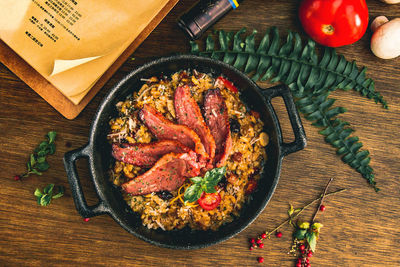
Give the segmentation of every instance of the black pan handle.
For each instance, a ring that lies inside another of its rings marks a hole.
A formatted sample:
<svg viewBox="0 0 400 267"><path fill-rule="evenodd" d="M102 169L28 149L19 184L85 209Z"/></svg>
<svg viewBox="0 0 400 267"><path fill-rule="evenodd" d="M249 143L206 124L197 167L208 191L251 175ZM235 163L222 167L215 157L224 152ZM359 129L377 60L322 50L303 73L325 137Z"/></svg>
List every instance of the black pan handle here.
<svg viewBox="0 0 400 267"><path fill-rule="evenodd" d="M262 94L266 97L266 100L273 110L273 107L271 103L271 99L280 95L283 99L288 113L292 128L294 132L295 140L290 143L286 143L281 140L282 150L283 155L285 156L291 153L304 149L307 143L306 138L305 132L298 112L292 96L290 90L287 86L282 84L282 85L275 86L267 89L261 89Z"/></svg>
<svg viewBox="0 0 400 267"><path fill-rule="evenodd" d="M86 200L84 196L79 177L77 171L75 162L79 159L84 157L89 158L91 154L89 151L91 151L90 147L89 145L67 152L64 156L63 160L71 190L74 201L76 208L79 213L83 218L87 218L96 216L108 213L108 210L103 201L100 199L98 204L92 206L88 206Z"/></svg>

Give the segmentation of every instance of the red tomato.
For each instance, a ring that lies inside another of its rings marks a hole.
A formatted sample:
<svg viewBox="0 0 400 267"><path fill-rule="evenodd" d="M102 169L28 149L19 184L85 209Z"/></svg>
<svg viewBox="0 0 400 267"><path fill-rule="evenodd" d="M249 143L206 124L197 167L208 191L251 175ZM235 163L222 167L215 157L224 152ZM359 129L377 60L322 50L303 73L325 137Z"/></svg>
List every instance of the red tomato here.
<svg viewBox="0 0 400 267"><path fill-rule="evenodd" d="M359 40L365 34L368 24L368 8L365 0L303 0L300 5L299 12L299 18L306 33L316 42L329 47L337 47L351 44Z"/></svg>
<svg viewBox="0 0 400 267"><path fill-rule="evenodd" d="M238 91L238 89L234 86L232 82L226 79L221 76L219 76L216 81L217 84L221 84L229 90L234 93L237 93Z"/></svg>
<svg viewBox="0 0 400 267"><path fill-rule="evenodd" d="M212 210L216 208L219 204L221 200L221 197L219 193L207 193L203 192L201 196L198 200L199 205L205 210Z"/></svg>

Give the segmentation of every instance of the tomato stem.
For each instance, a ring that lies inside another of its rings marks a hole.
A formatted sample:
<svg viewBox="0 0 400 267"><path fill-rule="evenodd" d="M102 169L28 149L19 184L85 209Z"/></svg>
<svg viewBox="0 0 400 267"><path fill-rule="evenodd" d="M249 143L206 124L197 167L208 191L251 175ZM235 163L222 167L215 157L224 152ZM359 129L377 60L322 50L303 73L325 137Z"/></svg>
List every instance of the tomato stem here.
<svg viewBox="0 0 400 267"><path fill-rule="evenodd" d="M335 31L335 29L332 25L328 24L324 24L323 26L322 24L322 29L323 33L325 33L327 35L333 35Z"/></svg>

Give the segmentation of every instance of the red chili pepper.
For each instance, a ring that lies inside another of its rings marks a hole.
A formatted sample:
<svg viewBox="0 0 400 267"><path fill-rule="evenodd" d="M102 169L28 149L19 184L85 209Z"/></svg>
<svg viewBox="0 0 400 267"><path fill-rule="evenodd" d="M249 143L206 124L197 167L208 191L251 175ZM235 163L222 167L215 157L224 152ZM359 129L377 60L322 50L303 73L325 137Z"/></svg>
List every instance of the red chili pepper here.
<svg viewBox="0 0 400 267"><path fill-rule="evenodd" d="M221 76L219 76L216 81L217 84L222 83L222 85L232 92L235 93L239 92L238 91L238 90L231 81L228 80Z"/></svg>
<svg viewBox="0 0 400 267"><path fill-rule="evenodd" d="M221 197L219 193L205 193L203 192L201 196L198 200L199 205L205 210L212 210L216 208L219 204L221 200Z"/></svg>
<svg viewBox="0 0 400 267"><path fill-rule="evenodd" d="M366 31L368 24L368 8L365 0L303 0L300 5L299 12L299 17L305 31L315 41L323 45L331 47L337 47L354 43L362 37Z"/></svg>

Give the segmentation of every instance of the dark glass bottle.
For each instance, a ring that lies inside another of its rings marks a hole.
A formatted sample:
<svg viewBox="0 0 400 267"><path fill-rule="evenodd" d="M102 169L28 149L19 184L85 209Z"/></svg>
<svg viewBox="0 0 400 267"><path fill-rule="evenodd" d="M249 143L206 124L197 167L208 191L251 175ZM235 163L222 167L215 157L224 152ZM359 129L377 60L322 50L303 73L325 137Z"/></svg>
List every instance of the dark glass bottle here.
<svg viewBox="0 0 400 267"><path fill-rule="evenodd" d="M191 9L181 16L178 22L179 27L183 29L189 36L193 40L198 39L209 27L215 23L221 18L228 12L233 9L236 9L243 0L202 0L197 3Z"/></svg>

